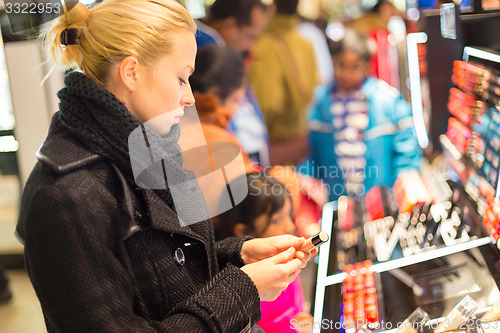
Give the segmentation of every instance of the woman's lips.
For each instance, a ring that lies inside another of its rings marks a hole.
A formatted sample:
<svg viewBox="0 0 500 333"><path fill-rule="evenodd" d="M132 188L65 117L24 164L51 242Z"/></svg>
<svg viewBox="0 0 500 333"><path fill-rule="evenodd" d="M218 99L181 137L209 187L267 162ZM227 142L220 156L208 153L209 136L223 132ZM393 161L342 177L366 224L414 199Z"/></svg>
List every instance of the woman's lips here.
<svg viewBox="0 0 500 333"><path fill-rule="evenodd" d="M179 123L181 118L183 117L184 113L181 114L174 117L174 121L177 125Z"/></svg>

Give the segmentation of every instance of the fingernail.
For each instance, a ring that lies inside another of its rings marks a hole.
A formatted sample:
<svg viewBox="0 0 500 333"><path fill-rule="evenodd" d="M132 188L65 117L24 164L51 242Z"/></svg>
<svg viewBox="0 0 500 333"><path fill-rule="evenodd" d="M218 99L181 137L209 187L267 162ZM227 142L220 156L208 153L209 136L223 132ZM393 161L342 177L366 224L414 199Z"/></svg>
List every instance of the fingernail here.
<svg viewBox="0 0 500 333"><path fill-rule="evenodd" d="M295 248L292 247L288 249L288 251L290 254L295 252Z"/></svg>

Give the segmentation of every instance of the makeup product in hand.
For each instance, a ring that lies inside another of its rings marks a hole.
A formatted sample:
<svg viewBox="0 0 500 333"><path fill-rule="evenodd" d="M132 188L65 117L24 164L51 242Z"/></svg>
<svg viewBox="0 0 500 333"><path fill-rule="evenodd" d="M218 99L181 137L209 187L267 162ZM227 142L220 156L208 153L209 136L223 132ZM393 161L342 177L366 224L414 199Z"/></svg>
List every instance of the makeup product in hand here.
<svg viewBox="0 0 500 333"><path fill-rule="evenodd" d="M298 250L307 253L314 249L315 248L328 241L329 237L327 233L322 231L306 240L304 243Z"/></svg>

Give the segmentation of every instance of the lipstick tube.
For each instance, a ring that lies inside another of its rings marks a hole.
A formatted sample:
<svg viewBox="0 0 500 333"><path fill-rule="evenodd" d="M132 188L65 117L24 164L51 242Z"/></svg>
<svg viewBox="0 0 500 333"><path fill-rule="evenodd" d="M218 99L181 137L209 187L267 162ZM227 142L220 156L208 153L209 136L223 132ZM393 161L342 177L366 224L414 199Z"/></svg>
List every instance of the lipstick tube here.
<svg viewBox="0 0 500 333"><path fill-rule="evenodd" d="M315 248L328 241L329 237L327 233L322 231L306 240L303 244L298 250L307 253L314 249Z"/></svg>

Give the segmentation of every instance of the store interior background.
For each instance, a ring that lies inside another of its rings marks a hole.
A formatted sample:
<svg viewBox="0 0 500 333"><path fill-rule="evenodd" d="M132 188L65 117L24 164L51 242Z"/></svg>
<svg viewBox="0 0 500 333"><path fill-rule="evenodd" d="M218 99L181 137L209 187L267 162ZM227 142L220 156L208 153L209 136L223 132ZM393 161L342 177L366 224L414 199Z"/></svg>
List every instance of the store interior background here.
<svg viewBox="0 0 500 333"><path fill-rule="evenodd" d="M0 306L0 332L8 333L21 332L45 332L41 310L28 278L23 269L22 255L23 247L16 238L14 232L19 210L19 202L22 187L36 161L35 154L46 136L52 114L57 110L56 92L63 86L63 72L56 72L42 85L43 78L52 66L44 58L42 50L36 41L16 40L25 38L21 35L9 34L9 40L2 41L0 33L0 260L8 269L7 273L11 281L14 297L13 301L7 305ZM491 21L479 23L479 17L471 17L458 27L456 40L445 40L438 34L428 34L428 88L421 92L424 99L432 100L432 108L422 110L422 120L425 125L429 143L425 154L432 160L440 155L439 134L445 133L449 114L446 110L447 95L450 85L451 68L453 60L462 58L463 46L473 44L480 46L500 45L500 17L498 12L491 17ZM318 18L327 8L330 16L330 23L335 23L343 12L354 18L362 13L361 5L369 7L371 0L300 0L299 13L310 19ZM402 11L418 7L416 0L394 0L396 6ZM439 12L435 11L426 17L428 28L439 24ZM4 3L0 0L0 24L2 28L8 26ZM311 286L315 283L313 273L307 270L303 276L303 284ZM199 12L201 2L186 0L194 16ZM310 307L311 288L305 288L306 298ZM414 15L422 16L423 12L416 11ZM205 6L214 1L205 0ZM409 68L404 68L403 72L408 73ZM80 1L88 4L94 1ZM265 4L273 1L266 0Z"/></svg>

